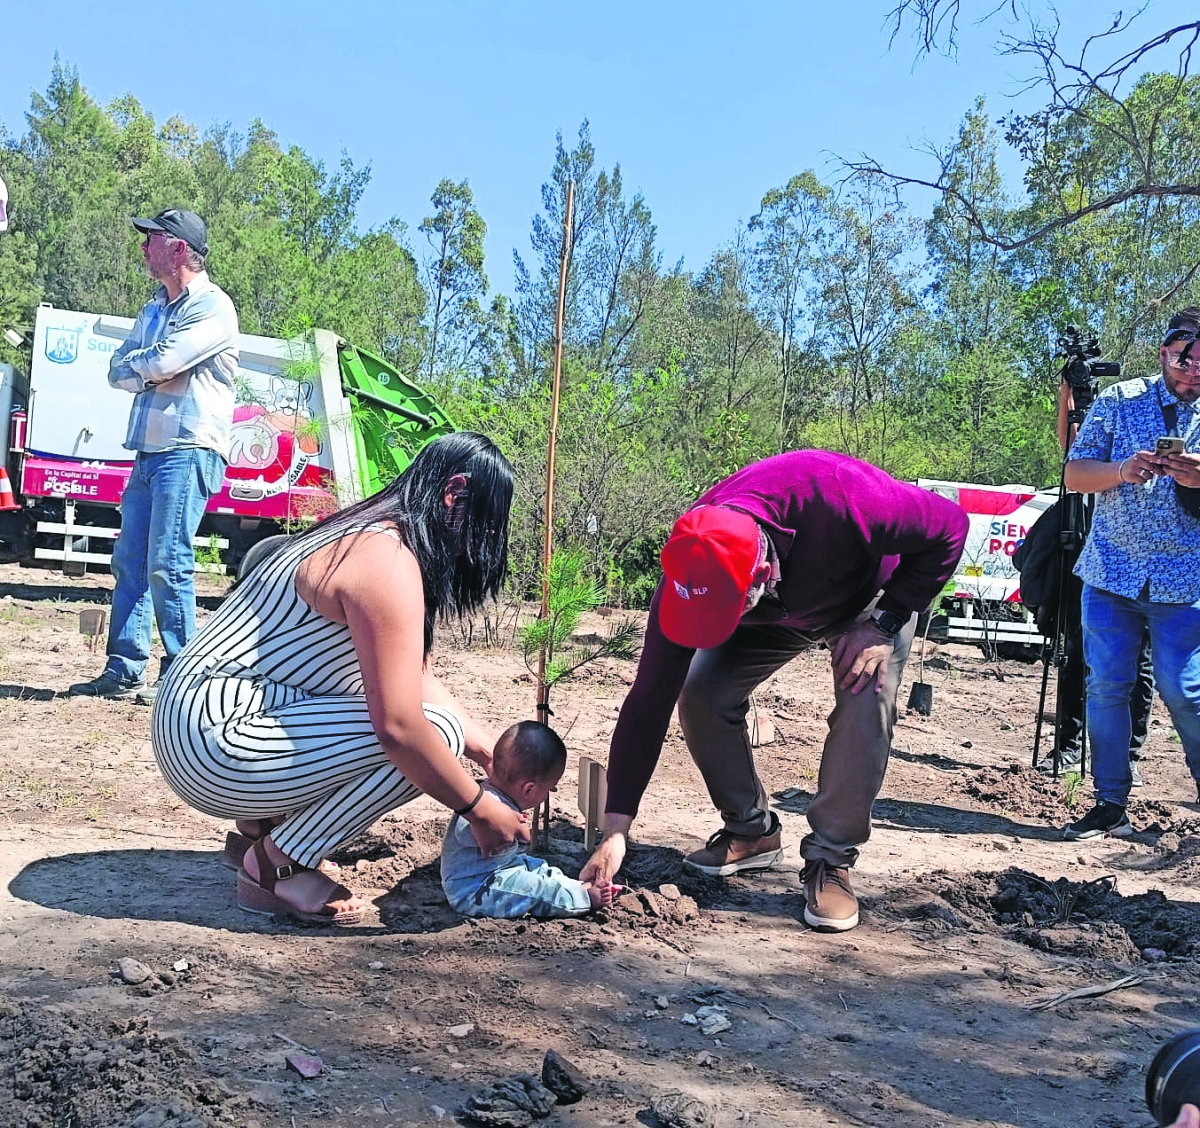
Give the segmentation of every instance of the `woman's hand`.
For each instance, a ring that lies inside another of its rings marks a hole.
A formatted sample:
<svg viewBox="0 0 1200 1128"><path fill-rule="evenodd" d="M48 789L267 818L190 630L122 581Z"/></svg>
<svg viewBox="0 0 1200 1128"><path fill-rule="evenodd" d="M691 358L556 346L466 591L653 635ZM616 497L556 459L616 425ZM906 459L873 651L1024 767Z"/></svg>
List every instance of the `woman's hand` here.
<svg viewBox="0 0 1200 1128"><path fill-rule="evenodd" d="M491 856L517 841L528 843L530 839L527 815L514 810L491 794L485 793L470 813L464 817L468 822L475 838L484 856Z"/></svg>

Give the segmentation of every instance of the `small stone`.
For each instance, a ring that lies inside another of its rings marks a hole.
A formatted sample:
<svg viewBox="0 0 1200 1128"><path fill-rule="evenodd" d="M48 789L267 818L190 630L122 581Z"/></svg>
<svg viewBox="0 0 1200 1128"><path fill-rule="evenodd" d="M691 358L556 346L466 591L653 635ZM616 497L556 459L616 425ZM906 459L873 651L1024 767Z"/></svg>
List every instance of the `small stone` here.
<svg viewBox="0 0 1200 1128"><path fill-rule="evenodd" d="M463 1118L499 1128L527 1128L534 1118L542 1118L548 1115L557 1102L556 1094L542 1084L539 1079L529 1075L522 1075L496 1082L468 1098L459 1111Z"/></svg>
<svg viewBox="0 0 1200 1128"><path fill-rule="evenodd" d="M1011 731L1013 727L1012 723L1006 721L1002 721L999 726L1000 731Z"/></svg>
<svg viewBox="0 0 1200 1128"><path fill-rule="evenodd" d="M552 1049L547 1051L543 1061L541 1079L544 1086L554 1093L559 1103L565 1105L576 1103L591 1090L591 1085L577 1067Z"/></svg>
<svg viewBox="0 0 1200 1128"><path fill-rule="evenodd" d="M680 1022L685 1025L696 1026L700 1023L695 1013L686 1012L680 1017Z"/></svg>
<svg viewBox="0 0 1200 1128"><path fill-rule="evenodd" d="M357 873L364 873L370 868L371 862L366 859L357 859L355 863L355 869Z"/></svg>
<svg viewBox="0 0 1200 1128"><path fill-rule="evenodd" d="M1025 927L1030 928L1034 927L1035 922L1031 913L1027 911L1022 914L1022 922Z"/></svg>
<svg viewBox="0 0 1200 1128"><path fill-rule="evenodd" d="M664 884L659 886L658 894L670 901L676 901L680 898L681 894L677 885L673 884Z"/></svg>
<svg viewBox="0 0 1200 1128"><path fill-rule="evenodd" d="M673 904L673 916L676 921L685 921L696 919L699 915L699 908L697 903L691 896L683 895Z"/></svg>
<svg viewBox="0 0 1200 1128"><path fill-rule="evenodd" d="M961 747L968 749L972 748L973 744L971 740L966 740L961 743Z"/></svg>
<svg viewBox="0 0 1200 1128"><path fill-rule="evenodd" d="M452 1037L459 1038L464 1038L473 1032L475 1025L469 1022L452 1026L448 1028L448 1032Z"/></svg>
<svg viewBox="0 0 1200 1128"><path fill-rule="evenodd" d="M166 970L156 972L159 980L166 986L172 986L176 983L177 978L173 971Z"/></svg>
<svg viewBox="0 0 1200 1128"><path fill-rule="evenodd" d="M376 971L381 970L385 967L382 961L370 961L368 964L368 969Z"/></svg>
<svg viewBox="0 0 1200 1128"><path fill-rule="evenodd" d="M670 1006L668 998L664 995L660 995L655 998L655 1006L659 1009L666 1009Z"/></svg>
<svg viewBox="0 0 1200 1128"><path fill-rule="evenodd" d="M717 1005L698 1007L696 1015L702 1033L709 1037L731 1029L732 1025L724 1008Z"/></svg>
<svg viewBox="0 0 1200 1128"><path fill-rule="evenodd" d="M285 1056L286 1065L305 1079L312 1079L319 1075L324 1067L321 1058L305 1054L293 1054Z"/></svg>
<svg viewBox="0 0 1200 1128"><path fill-rule="evenodd" d="M136 985L144 982L153 975L151 969L139 961L130 957L123 957L118 962L118 971L121 978L127 984Z"/></svg>
<svg viewBox="0 0 1200 1128"><path fill-rule="evenodd" d="M655 1098L651 1104L651 1110L660 1123L668 1128L712 1128L716 1124L712 1108L696 1097L680 1092L670 1092Z"/></svg>
<svg viewBox="0 0 1200 1128"><path fill-rule="evenodd" d="M697 1065L704 1068L715 1068L719 1061L717 1057L708 1051L700 1051L696 1056L695 1060Z"/></svg>
<svg viewBox="0 0 1200 1128"><path fill-rule="evenodd" d="M623 895L614 902L614 908L640 916L645 915L645 908L641 898L637 893L630 892Z"/></svg>
<svg viewBox="0 0 1200 1128"><path fill-rule="evenodd" d="M181 959L172 964L172 970L177 973L181 973L189 970L190 966L189 962L185 959Z"/></svg>
<svg viewBox="0 0 1200 1128"><path fill-rule="evenodd" d="M671 916L671 908L670 903L661 898L655 893L649 890L641 890L639 894L647 912L651 917L664 918Z"/></svg>
<svg viewBox="0 0 1200 1128"><path fill-rule="evenodd" d="M1161 949L1152 947L1142 949L1141 954L1147 961L1154 962L1158 962L1167 959L1167 952Z"/></svg>
<svg viewBox="0 0 1200 1128"><path fill-rule="evenodd" d="M431 1105L430 1110L438 1121L442 1120L446 1116L446 1111L443 1107L436 1105Z"/></svg>
<svg viewBox="0 0 1200 1128"><path fill-rule="evenodd" d="M993 849L1003 852L1007 852L1011 849L1006 843L999 841L993 841L992 844Z"/></svg>
<svg viewBox="0 0 1200 1128"><path fill-rule="evenodd" d="M1181 839L1179 835L1173 832L1169 832L1161 835L1156 842L1156 846L1159 851L1167 853L1174 853L1179 850L1181 843Z"/></svg>

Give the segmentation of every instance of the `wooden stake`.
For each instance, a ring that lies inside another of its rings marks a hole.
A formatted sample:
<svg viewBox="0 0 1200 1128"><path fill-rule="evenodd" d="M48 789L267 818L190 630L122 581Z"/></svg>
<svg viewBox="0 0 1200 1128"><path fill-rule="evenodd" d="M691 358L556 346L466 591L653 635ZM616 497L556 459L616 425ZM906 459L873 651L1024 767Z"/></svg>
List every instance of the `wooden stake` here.
<svg viewBox="0 0 1200 1128"><path fill-rule="evenodd" d="M584 819L585 849L589 851L593 850L601 835L603 814L606 803L607 781L606 772L602 765L586 756L581 756L579 760L578 779L578 808Z"/></svg>
<svg viewBox="0 0 1200 1128"><path fill-rule="evenodd" d="M554 476L560 394L566 284L571 250L574 192L574 181L568 181L566 204L564 213L559 285L557 301L551 411L548 440L544 523L542 597L540 619L549 619L549 572L553 549ZM547 658L546 647L544 642L538 656L536 720L549 725L548 687L545 676ZM539 813L547 830L550 816L550 801L547 795L543 812L535 811L531 833L531 848L536 850L539 834Z"/></svg>

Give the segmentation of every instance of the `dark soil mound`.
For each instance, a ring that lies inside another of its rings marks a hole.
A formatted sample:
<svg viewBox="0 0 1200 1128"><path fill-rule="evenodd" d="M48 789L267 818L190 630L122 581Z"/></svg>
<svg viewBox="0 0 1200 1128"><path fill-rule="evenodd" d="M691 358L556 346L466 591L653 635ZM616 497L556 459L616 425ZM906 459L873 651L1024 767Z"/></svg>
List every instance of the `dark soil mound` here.
<svg viewBox="0 0 1200 1128"><path fill-rule="evenodd" d="M1013 869L1000 873L973 873L959 876L942 871L918 878L908 899L873 906L878 913L922 924L929 931L958 930L1000 932L1039 950L1126 962L1137 960L1142 949L1158 949L1170 956L1191 955L1200 936L1200 906L1171 901L1158 891L1125 898L1118 892L1114 877L1103 877L1090 882L1072 882L1063 877L1052 883L1025 871Z"/></svg>

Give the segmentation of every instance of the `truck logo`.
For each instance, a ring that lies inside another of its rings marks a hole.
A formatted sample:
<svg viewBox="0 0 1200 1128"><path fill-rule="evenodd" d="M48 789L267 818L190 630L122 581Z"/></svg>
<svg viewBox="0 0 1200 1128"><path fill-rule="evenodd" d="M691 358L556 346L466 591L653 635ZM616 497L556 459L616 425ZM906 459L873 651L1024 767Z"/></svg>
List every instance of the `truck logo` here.
<svg viewBox="0 0 1200 1128"><path fill-rule="evenodd" d="M57 364L69 364L74 362L79 354L80 330L76 329L48 327L46 329L44 352L48 360Z"/></svg>

